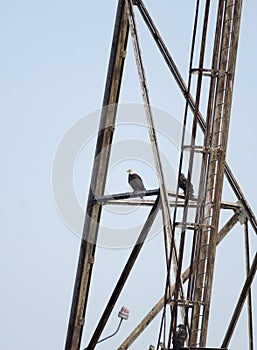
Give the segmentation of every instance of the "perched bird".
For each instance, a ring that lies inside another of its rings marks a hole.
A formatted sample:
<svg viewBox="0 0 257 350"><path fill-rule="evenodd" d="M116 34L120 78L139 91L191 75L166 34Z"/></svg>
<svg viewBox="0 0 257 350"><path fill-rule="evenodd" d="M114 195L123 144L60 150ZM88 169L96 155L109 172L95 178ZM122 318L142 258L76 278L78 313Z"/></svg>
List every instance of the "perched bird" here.
<svg viewBox="0 0 257 350"><path fill-rule="evenodd" d="M179 324L177 327L177 330L174 332L173 337L173 350L179 350L183 347L187 337L187 332L185 326L183 324Z"/></svg>
<svg viewBox="0 0 257 350"><path fill-rule="evenodd" d="M146 191L146 189L141 178L138 174L135 173L133 169L128 169L127 172L129 173L128 178L128 182L130 186L131 186L134 191L134 192L145 191ZM143 198L143 195L139 197Z"/></svg>
<svg viewBox="0 0 257 350"><path fill-rule="evenodd" d="M181 173L179 177L179 188L181 188L184 192L185 197L186 195L186 191L187 179L183 173ZM192 183L190 181L189 186L189 199L192 199L194 194L194 191Z"/></svg>

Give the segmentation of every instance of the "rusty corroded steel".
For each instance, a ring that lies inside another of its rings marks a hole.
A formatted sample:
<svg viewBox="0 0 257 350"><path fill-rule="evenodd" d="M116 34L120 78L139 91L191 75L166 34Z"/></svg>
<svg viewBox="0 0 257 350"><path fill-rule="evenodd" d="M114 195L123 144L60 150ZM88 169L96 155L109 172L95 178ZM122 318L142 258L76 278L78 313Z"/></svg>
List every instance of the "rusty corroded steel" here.
<svg viewBox="0 0 257 350"><path fill-rule="evenodd" d="M211 130L206 129L205 146L210 149L208 156L208 162L203 162L202 171L205 175L207 185L204 192L206 197L202 215L203 228L200 233L199 254L196 273L195 300L204 302L203 306L197 304L193 310L190 343L191 346L205 346L207 335L213 276L216 248L217 235L219 222L221 199L225 169L225 161L229 127L229 123L231 107L238 41L238 36L241 13L241 1L235 1L230 0L225 3L221 2L217 21L217 25L213 57L213 68L219 72L216 83L211 84L207 120L207 125ZM210 115L214 115L211 121ZM223 11L223 4L225 7Z"/></svg>
<svg viewBox="0 0 257 350"><path fill-rule="evenodd" d="M250 287L255 275L257 268L257 253L256 253L251 266L242 290L239 297L237 304L232 317L227 331L222 344L221 346L226 348L229 344L234 330L237 322L239 318L243 305L247 296L249 292Z"/></svg>
<svg viewBox="0 0 257 350"><path fill-rule="evenodd" d="M168 194L165 182L164 173L160 155L160 152L157 139L157 134L154 123L153 118L152 108L150 102L145 72L144 68L136 25L132 1L130 0L125 0L127 10L127 14L129 22L130 31L133 43L135 57L137 68L141 89L142 97L144 104L145 113L148 126L149 138L152 148L154 159L156 172L160 188L162 208L163 224L164 232L166 241L166 245L168 240L171 236L172 227L170 211L168 201ZM166 247L166 253L167 251L167 246Z"/></svg>
<svg viewBox="0 0 257 350"><path fill-rule="evenodd" d="M186 84L182 77L176 64L162 38L142 0L137 0L137 6L141 15L145 22L155 42L179 88L183 96L188 100L189 106L193 113L195 113L195 101L193 97L190 93ZM225 165L225 174L230 185L235 194L239 201L241 201L244 207L247 212L250 222L256 234L257 234L257 220L254 213L251 208L244 194L230 168L226 162ZM206 127L208 130L208 125L205 120L199 109L198 114L198 122L201 130L206 134ZM218 71L213 68L217 65L215 63L218 58L218 52L219 46L215 44L214 49L214 54L215 60L213 61L213 65L211 71ZM218 21L221 23L222 17L222 9L225 1L220 1L218 13L219 13ZM217 24L217 31L216 35L219 35L220 28ZM212 84L215 82L215 75L213 75ZM210 115L211 111L210 109L208 113ZM211 108L211 104L209 107Z"/></svg>
<svg viewBox="0 0 257 350"><path fill-rule="evenodd" d="M215 99L212 135L211 144L213 151L210 152L210 158L207 173L207 179L206 200L207 206L205 207L204 220L211 224L209 232L203 232L204 235L208 235L209 244L207 253L208 257L206 264L206 278L204 282L204 302L205 300L204 312L202 321L203 325L203 330L201 334L200 341L200 346L206 346L208 324L211 300L214 266L215 260L217 236L219 223L221 200L225 168L225 163L229 129L235 71L241 15L242 1L229 0L226 3L224 14L224 19L223 30L221 34L221 43L219 64L220 74L217 79L216 95ZM211 209L209 202L213 203Z"/></svg>
<svg viewBox="0 0 257 350"><path fill-rule="evenodd" d="M148 127L149 139L152 149L156 173L160 189L162 211L164 239L165 245L165 251L167 268L168 272L172 263L175 273L176 273L178 267L177 258L177 252L175 239L172 233L172 223L168 195L160 153L154 121L148 90L146 75L142 58L140 45L137 30L135 18L132 1L130 0L125 0L127 10L127 14L133 45L135 58L140 84L143 103ZM171 289L170 274L167 273L166 287L167 294L171 295ZM183 293L183 284L180 278L180 293Z"/></svg>
<svg viewBox="0 0 257 350"><path fill-rule="evenodd" d="M94 333L91 339L87 348L89 350L94 349L100 337L106 323L110 315L121 292L130 273L139 254L144 244L146 238L151 228L154 221L159 210L160 204L160 195L158 195L154 205L151 210L147 219L144 225L136 243L124 268L110 298L104 311L101 317Z"/></svg>
<svg viewBox="0 0 257 350"><path fill-rule="evenodd" d="M196 88L195 108L191 132L191 139L189 149L190 149L190 153L187 178L188 178L187 187L190 182L193 168L195 146L198 121L199 108L201 99L201 97L204 64L206 41L207 41L207 31L209 18L210 6L210 0L206 0L205 5L202 33L202 38L200 48L197 85ZM179 262L178 271L176 278L176 285L174 295L174 301L178 296L177 292L179 289L179 276L181 272L181 267L182 267L185 243L185 239L187 231L188 204L189 194L187 191L183 213L183 220L182 218L183 225L180 236ZM170 348L172 335L174 334L177 324L177 305L175 302L174 307L173 322L171 325L168 345ZM194 240L192 246L192 252L194 251L197 243L197 236L196 232L200 230L199 221L199 216L197 213L195 220L195 231ZM189 286L187 294L187 299L191 299L193 301L199 301L196 299L191 298L191 291L190 289L192 280L190 276ZM187 113L188 99L186 102L186 107L184 117L184 129L188 120ZM193 275L195 270L193 257L192 253L191 261L190 274ZM180 165L179 173L181 172L183 160L183 152L181 152ZM201 200L201 191L199 192L198 199L198 205ZM184 140L182 135L182 150L184 147ZM191 52L191 64L192 65L193 52ZM175 208L174 221L176 221L176 210ZM191 79L189 78L189 88ZM189 69L192 69L191 65Z"/></svg>
<svg viewBox="0 0 257 350"><path fill-rule="evenodd" d="M249 342L249 350L254 350L254 346L253 325L253 319L252 304L252 300L251 285L249 288L247 299L248 322L248 326L249 338L248 336ZM245 217L244 227L245 239L245 252L246 270L246 274L248 277L250 270L250 255L249 236L248 223L248 219L249 218Z"/></svg>
<svg viewBox="0 0 257 350"><path fill-rule="evenodd" d="M165 301L165 297L162 297L138 325L125 340L118 348L118 350L125 350L129 348L140 335L162 310L164 306ZM218 234L217 245L222 241L236 224L238 222L238 218L240 214L238 210L228 221L222 228ZM182 280L184 284L188 280L190 272L190 266L182 273ZM174 283L171 288L174 291L175 285Z"/></svg>
<svg viewBox="0 0 257 350"><path fill-rule="evenodd" d="M91 180L90 191L88 198L85 221L81 243L77 272L70 315L65 348L67 350L78 350L80 346L86 308L94 258L99 224L101 213L101 205L93 200L96 195L101 196L104 192L107 171L115 123L116 109L115 105L118 101L119 96L121 79L123 70L128 34L128 24L125 12L124 1L120 0L118 4L115 27L106 84L101 118L96 148L95 157Z"/></svg>
<svg viewBox="0 0 257 350"><path fill-rule="evenodd" d="M202 27L198 67L193 67L190 59L189 80L187 87L142 0L118 0L118 5L102 111L83 232L66 342L65 350L79 350L85 318L101 213L102 205L143 205L152 207L151 213L146 221L140 237L117 283L88 345L89 350L94 349L137 257L147 234L157 214L159 207L162 211L167 275L164 295L125 341L120 345L119 350L127 349L158 314L163 311L162 321L158 339L158 347L163 332L166 347L171 348L172 335L177 324L179 310L184 324L189 332L189 345L191 349L205 347L208 328L216 247L241 218L242 210L257 234L257 220L226 162L226 154L236 61L241 12L242 0L218 0L216 30L213 48L213 56L210 67L206 67L205 56L210 5L210 0L204 1L205 9ZM201 156L202 161L198 182L199 192L193 199L189 197L188 190L183 196L178 193L178 185L176 192L169 191L166 186L148 90L134 12L135 5L146 23L186 101L184 120L184 128L186 128L188 106L193 113L190 145L185 145L182 135L181 154L178 177L183 166L183 152L190 152L189 164L187 168L187 189L190 182L196 153ZM158 200L138 199L142 193L121 193L105 196L104 192L113 136L115 127L116 111L122 78L128 36L130 31L137 67L155 167L160 188L146 191L143 196L158 196ZM252 314L250 286L254 274L249 267L249 248L247 244L247 235L248 225L245 221L245 230L247 274L248 276L244 290L230 327L222 345L227 346L244 300L248 295L249 333L249 345L252 350L253 334L251 323ZM229 183L238 199L238 203L229 203L221 200L224 175L226 175ZM182 273L186 237L188 232L193 235L190 260L190 266ZM203 97L202 85L203 77L209 79L209 92L206 116L201 115L200 108ZM218 233L220 209L232 210L234 214ZM194 98L190 91L190 82L193 74L197 78ZM204 134L202 145L196 145L195 141L199 128ZM195 210L195 218L188 219L189 208ZM171 283L171 268L173 262L175 282ZM175 207L172 221L169 207ZM179 251L174 239L179 236ZM166 306L170 312L167 317ZM183 215L177 217L177 211Z"/></svg>

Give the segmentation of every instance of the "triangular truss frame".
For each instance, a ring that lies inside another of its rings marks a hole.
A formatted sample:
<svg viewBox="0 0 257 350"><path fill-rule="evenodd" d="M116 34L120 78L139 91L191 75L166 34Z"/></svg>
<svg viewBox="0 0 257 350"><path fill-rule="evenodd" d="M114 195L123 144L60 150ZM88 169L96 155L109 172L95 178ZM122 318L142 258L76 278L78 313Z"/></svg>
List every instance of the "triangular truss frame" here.
<svg viewBox="0 0 257 350"><path fill-rule="evenodd" d="M192 74L198 74L196 99L190 94L190 81L186 84L142 0L119 0L118 4L101 116L84 225L65 347L66 350L79 350L83 331L100 221L102 204L133 204L134 198L140 198L141 193L121 193L108 196L104 195L107 174L114 132L128 38L130 32L133 44L149 133L159 185L159 189L149 190L143 195L157 197L150 203L152 207L136 243L124 268L89 343L87 349L94 349L98 341L137 258L159 210L161 210L163 219L163 228L166 244L167 277L165 294L120 346L119 350L128 349L147 326L167 305L172 305L172 314L170 318L170 333L166 343L169 349L171 345L171 337L176 327L178 309L188 310L182 316L189 332L189 349L204 348L206 343L216 247L238 222L244 225L245 233L246 265L247 277L230 324L221 345L223 349L228 347L237 320L240 314L244 301L248 297L249 343L249 349L253 350L253 334L251 292L251 286L257 266L256 255L250 267L248 222L257 234L257 220L225 159L232 99L234 77L242 4L242 0L219 1L217 18L216 39L214 47L212 67L206 70L203 65L204 52L210 0L206 0L199 67L190 70ZM190 149L190 158L187 177L189 186L195 152L202 152L203 158L199 186L201 190L195 203L191 201L188 194L184 197L178 194L178 183L176 193L167 191L156 135L136 26L134 7L138 10L146 24L169 69L186 101L185 121L188 109L192 111L194 118L192 125L192 137L190 145L184 145L182 139L181 156L178 177L181 172L184 148ZM192 251L192 264L183 272L181 271L185 234L187 230L193 230L195 237L195 245ZM210 76L210 91L208 112L205 119L199 111L199 104L201 89L201 80L204 75ZM223 202L221 198L224 174L238 201L234 203ZM220 209L230 209L234 213L224 226L218 231ZM193 205L198 205L197 221L190 226L187 220L187 209ZM198 126L204 134L204 144L200 146L195 145L195 134ZM183 205L183 220L181 224L176 221L176 208ZM178 249L175 240L175 232L179 228L181 235ZM170 270L173 265L175 275L175 284L170 281ZM188 289L186 295L182 285L188 280ZM172 218L170 210L171 205L175 208L175 213ZM210 172L213 167L215 176L211 176ZM161 325L158 347L161 339Z"/></svg>

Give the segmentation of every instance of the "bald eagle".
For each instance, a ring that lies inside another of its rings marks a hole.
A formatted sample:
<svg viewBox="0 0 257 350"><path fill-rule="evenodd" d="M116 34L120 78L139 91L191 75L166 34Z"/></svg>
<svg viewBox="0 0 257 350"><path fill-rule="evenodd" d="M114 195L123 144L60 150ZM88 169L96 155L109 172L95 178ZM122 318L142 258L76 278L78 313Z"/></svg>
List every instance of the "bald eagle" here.
<svg viewBox="0 0 257 350"><path fill-rule="evenodd" d="M181 173L179 177L179 188L181 188L184 192L185 197L186 195L186 191L187 179L183 173ZM192 199L194 195L194 191L193 186L190 181L189 186L189 199Z"/></svg>
<svg viewBox="0 0 257 350"><path fill-rule="evenodd" d="M179 324L177 327L177 330L174 332L172 341L173 343L173 350L179 350L184 347L184 344L186 340L187 336L187 332L185 327L183 324Z"/></svg>
<svg viewBox="0 0 257 350"><path fill-rule="evenodd" d="M131 186L134 191L135 192L144 191L145 193L146 189L141 178L138 174L135 173L133 169L128 169L127 172L129 173L128 178L128 182L130 186ZM143 198L143 195L139 197Z"/></svg>

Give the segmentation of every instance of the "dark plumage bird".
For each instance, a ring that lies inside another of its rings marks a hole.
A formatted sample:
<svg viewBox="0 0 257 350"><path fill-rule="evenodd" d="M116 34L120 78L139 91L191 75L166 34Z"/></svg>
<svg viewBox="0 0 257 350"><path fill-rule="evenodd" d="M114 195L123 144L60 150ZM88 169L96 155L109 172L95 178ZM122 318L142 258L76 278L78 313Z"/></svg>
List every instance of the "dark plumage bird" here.
<svg viewBox="0 0 257 350"><path fill-rule="evenodd" d="M185 197L186 195L186 191L187 179L183 173L181 173L179 179L179 188L181 188L184 192ZM194 191L192 183L190 181L189 186L189 199L192 199L194 195Z"/></svg>
<svg viewBox="0 0 257 350"><path fill-rule="evenodd" d="M133 169L130 169L126 171L129 173L128 178L128 182L130 186L131 186L134 191L134 192L145 191L146 191L146 189L141 178L138 174L135 173ZM143 196L140 197L143 198Z"/></svg>
<svg viewBox="0 0 257 350"><path fill-rule="evenodd" d="M178 325L176 330L173 335L173 350L179 350L183 347L187 337L187 332L185 326L183 324L179 324L181 325Z"/></svg>

